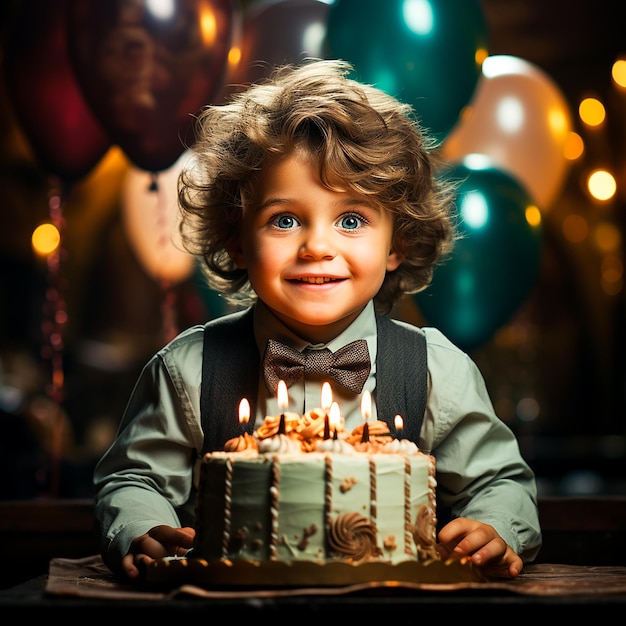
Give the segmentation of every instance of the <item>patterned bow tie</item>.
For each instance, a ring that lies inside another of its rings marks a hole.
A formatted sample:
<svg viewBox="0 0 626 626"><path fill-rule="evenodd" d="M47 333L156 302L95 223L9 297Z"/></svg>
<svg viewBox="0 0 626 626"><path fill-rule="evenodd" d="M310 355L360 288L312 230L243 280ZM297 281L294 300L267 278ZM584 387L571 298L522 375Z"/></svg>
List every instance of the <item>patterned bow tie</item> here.
<svg viewBox="0 0 626 626"><path fill-rule="evenodd" d="M361 392L369 375L371 364L366 340L356 340L333 353L327 349L319 350L305 349L302 353L277 341L270 339L267 344L263 362L265 381L269 391L275 393L280 379L284 380L288 388L299 380L306 374L317 374L326 375L342 386L356 394Z"/></svg>

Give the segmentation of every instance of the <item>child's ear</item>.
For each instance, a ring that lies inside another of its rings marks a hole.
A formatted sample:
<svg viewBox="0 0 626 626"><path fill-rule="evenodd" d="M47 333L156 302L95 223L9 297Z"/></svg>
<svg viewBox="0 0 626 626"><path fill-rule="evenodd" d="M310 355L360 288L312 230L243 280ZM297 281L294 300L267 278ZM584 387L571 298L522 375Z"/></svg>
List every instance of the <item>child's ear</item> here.
<svg viewBox="0 0 626 626"><path fill-rule="evenodd" d="M396 250L392 249L389 253L387 261L386 269L390 272L396 270L405 258L404 254Z"/></svg>

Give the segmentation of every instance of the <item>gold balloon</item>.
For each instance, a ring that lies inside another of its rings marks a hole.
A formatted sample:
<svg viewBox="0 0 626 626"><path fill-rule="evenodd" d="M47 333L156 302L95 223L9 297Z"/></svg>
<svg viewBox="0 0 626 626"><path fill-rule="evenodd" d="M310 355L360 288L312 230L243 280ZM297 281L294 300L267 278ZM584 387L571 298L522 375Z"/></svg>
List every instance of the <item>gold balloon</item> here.
<svg viewBox="0 0 626 626"><path fill-rule="evenodd" d="M155 175L131 165L126 173L122 186L122 206L124 225L130 243L141 264L149 275L155 279L177 284L186 279L192 274L195 262L194 257L182 248L178 234L177 178L189 154L185 152L170 168Z"/></svg>
<svg viewBox="0 0 626 626"><path fill-rule="evenodd" d="M477 153L488 156L495 166L515 177L527 190L541 209L548 209L563 185L569 163L564 155L565 144L572 129L572 119L567 101L557 85L543 70L523 59L505 55L493 55L485 60L474 97L456 125L442 145L442 155L450 162L461 162L466 155Z"/></svg>

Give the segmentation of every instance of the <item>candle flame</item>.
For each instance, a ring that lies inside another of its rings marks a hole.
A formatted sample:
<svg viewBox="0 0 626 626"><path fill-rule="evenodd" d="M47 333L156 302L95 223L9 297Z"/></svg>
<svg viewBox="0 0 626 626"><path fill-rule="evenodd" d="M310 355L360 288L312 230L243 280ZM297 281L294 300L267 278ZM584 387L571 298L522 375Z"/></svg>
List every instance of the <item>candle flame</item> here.
<svg viewBox="0 0 626 626"><path fill-rule="evenodd" d="M288 393L286 383L282 380L278 381L277 394L277 399L279 408L283 410L288 407Z"/></svg>
<svg viewBox="0 0 626 626"><path fill-rule="evenodd" d="M329 382L324 382L322 386L321 395L321 406L324 411L328 413L329 407L330 408L333 401L332 398L332 390Z"/></svg>
<svg viewBox="0 0 626 626"><path fill-rule="evenodd" d="M247 399L243 398L240 402L239 407L239 420L240 424L248 423L250 416L250 405Z"/></svg>
<svg viewBox="0 0 626 626"><path fill-rule="evenodd" d="M361 402L361 411L363 418L367 421L371 416L371 392L367 390L363 394Z"/></svg>
<svg viewBox="0 0 626 626"><path fill-rule="evenodd" d="M339 406L337 402L332 402L330 408L329 417L329 421L331 428L337 429L339 427L341 419Z"/></svg>
<svg viewBox="0 0 626 626"><path fill-rule="evenodd" d="M401 430L403 427L403 419L400 415L396 415L394 418L394 425L396 429L397 430Z"/></svg>

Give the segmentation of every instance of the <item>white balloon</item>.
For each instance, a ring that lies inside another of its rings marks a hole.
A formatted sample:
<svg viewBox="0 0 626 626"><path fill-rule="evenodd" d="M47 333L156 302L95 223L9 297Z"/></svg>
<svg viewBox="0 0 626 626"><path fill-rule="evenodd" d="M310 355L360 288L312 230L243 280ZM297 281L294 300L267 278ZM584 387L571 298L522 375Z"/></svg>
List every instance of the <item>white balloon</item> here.
<svg viewBox="0 0 626 626"><path fill-rule="evenodd" d="M442 145L442 154L447 161L460 162L467 154L486 154L498 168L517 178L538 205L544 209L551 205L563 184L569 164L564 155L565 144L572 129L572 119L568 104L560 89L543 70L523 59L505 55L493 55L484 61L474 97Z"/></svg>
<svg viewBox="0 0 626 626"><path fill-rule="evenodd" d="M122 188L122 208L125 231L140 262L148 274L156 280L177 283L186 279L193 273L195 257L182 248L178 232L178 213L177 180L183 165L190 156L186 151L170 168L155 174L139 169L131 164L126 173Z"/></svg>

